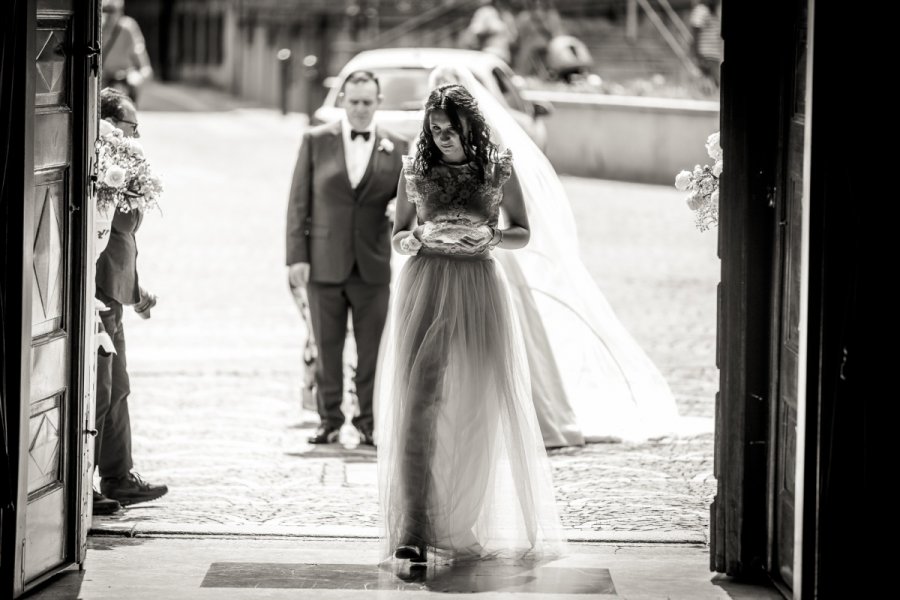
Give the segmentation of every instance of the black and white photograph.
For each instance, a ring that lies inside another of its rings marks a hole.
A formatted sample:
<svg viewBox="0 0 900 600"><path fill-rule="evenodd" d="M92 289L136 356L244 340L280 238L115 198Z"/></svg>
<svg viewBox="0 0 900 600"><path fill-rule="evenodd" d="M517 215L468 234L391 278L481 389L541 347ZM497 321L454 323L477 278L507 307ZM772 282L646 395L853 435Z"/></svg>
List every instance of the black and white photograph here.
<svg viewBox="0 0 900 600"><path fill-rule="evenodd" d="M891 598L876 572L875 535L890 523L888 480L873 468L892 391L874 348L867 338L893 329L874 303L890 294L885 208L876 208L874 147L886 142L890 111L873 100L874 33L848 4L796 0L3 0L0 23L0 598L44 600L346 600L465 597L532 600L810 600Z"/></svg>

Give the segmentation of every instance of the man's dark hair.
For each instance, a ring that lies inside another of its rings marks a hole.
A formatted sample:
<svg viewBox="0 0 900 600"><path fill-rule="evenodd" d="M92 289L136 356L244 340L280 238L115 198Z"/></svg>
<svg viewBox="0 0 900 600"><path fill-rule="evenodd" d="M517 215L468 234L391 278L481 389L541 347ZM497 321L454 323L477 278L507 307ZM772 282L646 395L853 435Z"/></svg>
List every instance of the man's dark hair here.
<svg viewBox="0 0 900 600"><path fill-rule="evenodd" d="M366 70L356 70L349 74L344 81L341 87L341 93L343 93L346 86L349 83L357 84L372 81L376 84L377 94L381 96L381 88L380 83L377 77L373 72Z"/></svg>
<svg viewBox="0 0 900 600"><path fill-rule="evenodd" d="M127 95L120 91L110 87L100 90L100 119L112 118L116 120L124 120L125 116L123 107L123 103L126 102L133 104L131 99Z"/></svg>

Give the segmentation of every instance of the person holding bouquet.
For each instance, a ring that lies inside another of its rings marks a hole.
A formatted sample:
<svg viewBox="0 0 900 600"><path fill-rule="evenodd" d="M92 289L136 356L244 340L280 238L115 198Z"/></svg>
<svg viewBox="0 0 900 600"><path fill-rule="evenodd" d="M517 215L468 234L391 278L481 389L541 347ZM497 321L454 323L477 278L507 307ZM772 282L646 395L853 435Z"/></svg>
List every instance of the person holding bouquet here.
<svg viewBox="0 0 900 600"><path fill-rule="evenodd" d="M96 279L96 297L107 306L100 314L104 329L113 341L114 352L99 350L97 371L95 462L99 468L101 480L100 491L94 491L93 500L94 514L111 514L119 510L120 506L153 500L167 494L168 486L151 484L132 471L133 466L131 450L132 445L128 399L130 390L122 316L124 306L129 305L143 318L150 318L150 309L156 304L156 297L140 286L136 265L137 250L135 235L143 219L142 189L136 189L133 179L130 187L126 182L120 187L123 200L116 202L109 208L114 211L107 245L97 260ZM100 95L101 139L104 131L111 131L110 125L122 133L109 136L116 139L139 138L137 111L129 97L111 88L104 88ZM104 150L101 149L101 164L100 199L111 188L106 180L113 180L117 172L126 170L116 164L104 171Z"/></svg>

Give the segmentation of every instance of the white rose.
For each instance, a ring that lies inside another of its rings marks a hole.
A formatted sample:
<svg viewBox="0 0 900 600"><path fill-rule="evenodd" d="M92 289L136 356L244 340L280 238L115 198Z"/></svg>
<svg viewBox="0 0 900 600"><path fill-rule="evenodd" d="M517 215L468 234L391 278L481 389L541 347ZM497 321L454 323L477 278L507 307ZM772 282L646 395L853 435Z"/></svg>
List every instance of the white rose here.
<svg viewBox="0 0 900 600"><path fill-rule="evenodd" d="M720 191L716 190L711 194L710 198L710 202L712 205L717 207L719 202L719 192Z"/></svg>
<svg viewBox="0 0 900 600"><path fill-rule="evenodd" d="M144 157L144 152L140 143L136 141L131 137L128 141L128 146L131 152L135 155L139 157Z"/></svg>
<svg viewBox="0 0 900 600"><path fill-rule="evenodd" d="M686 191L690 185L691 181L691 171L683 170L679 173L678 173L675 179L675 186L677 190L682 191Z"/></svg>
<svg viewBox="0 0 900 600"><path fill-rule="evenodd" d="M706 143L706 147L709 157L717 161L722 159L722 149L720 145L720 135L717 131L709 136Z"/></svg>
<svg viewBox="0 0 900 600"><path fill-rule="evenodd" d="M112 124L105 120L100 120L99 125L99 135L104 136L112 133L117 130Z"/></svg>
<svg viewBox="0 0 900 600"><path fill-rule="evenodd" d="M723 170L723 161L720 159L715 163L712 169L712 173L718 178L721 174Z"/></svg>
<svg viewBox="0 0 900 600"><path fill-rule="evenodd" d="M416 254L423 245L418 239L411 235L401 240L400 245L401 250L408 254Z"/></svg>
<svg viewBox="0 0 900 600"><path fill-rule="evenodd" d="M113 188L120 188L125 184L127 171L117 165L110 166L105 175L103 180L106 185Z"/></svg>
<svg viewBox="0 0 900 600"><path fill-rule="evenodd" d="M692 211L696 211L701 207L703 203L703 198L699 195L690 195L686 201L688 206Z"/></svg>

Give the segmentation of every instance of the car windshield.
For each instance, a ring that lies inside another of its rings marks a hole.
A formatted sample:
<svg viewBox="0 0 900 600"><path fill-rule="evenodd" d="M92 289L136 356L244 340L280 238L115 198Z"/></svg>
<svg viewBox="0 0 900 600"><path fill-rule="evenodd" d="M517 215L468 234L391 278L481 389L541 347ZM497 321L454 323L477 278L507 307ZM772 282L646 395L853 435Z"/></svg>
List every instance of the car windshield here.
<svg viewBox="0 0 900 600"><path fill-rule="evenodd" d="M384 100L379 108L383 110L406 110L413 111L422 109L428 94L428 77L431 69L423 68L375 68L370 69L379 79ZM339 100L336 105L340 106Z"/></svg>

